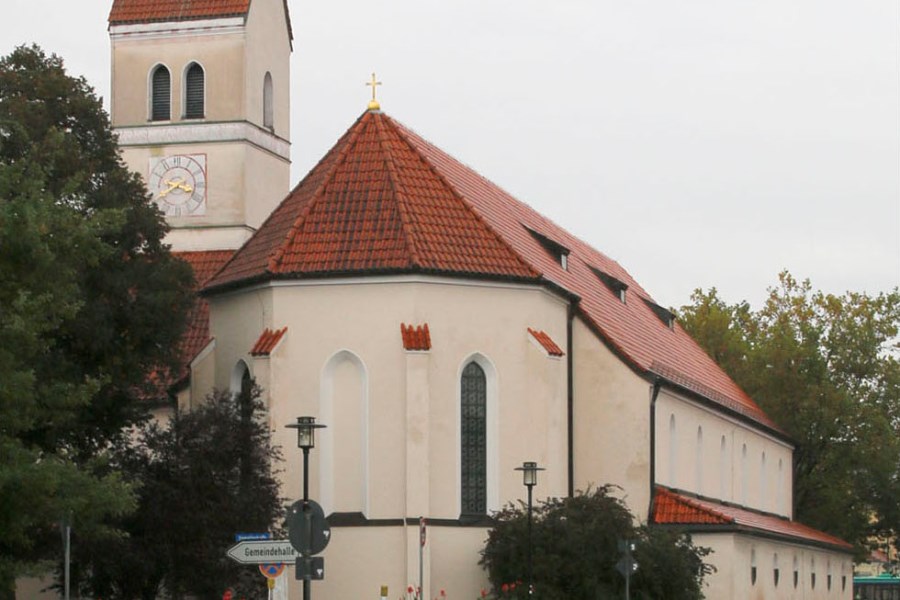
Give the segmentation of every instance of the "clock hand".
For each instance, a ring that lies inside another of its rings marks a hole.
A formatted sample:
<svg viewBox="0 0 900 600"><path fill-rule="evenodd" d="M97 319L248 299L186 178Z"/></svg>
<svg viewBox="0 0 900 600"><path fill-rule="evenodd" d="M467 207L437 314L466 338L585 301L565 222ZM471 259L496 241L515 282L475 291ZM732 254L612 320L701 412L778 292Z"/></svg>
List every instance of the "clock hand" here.
<svg viewBox="0 0 900 600"><path fill-rule="evenodd" d="M188 193L192 193L193 189L193 187L189 185L182 183L181 183L176 186L185 192Z"/></svg>
<svg viewBox="0 0 900 600"><path fill-rule="evenodd" d="M167 195L177 187L179 186L179 182L177 180L174 182L165 179L164 183L170 187L162 191L158 195L158 197L164 197Z"/></svg>

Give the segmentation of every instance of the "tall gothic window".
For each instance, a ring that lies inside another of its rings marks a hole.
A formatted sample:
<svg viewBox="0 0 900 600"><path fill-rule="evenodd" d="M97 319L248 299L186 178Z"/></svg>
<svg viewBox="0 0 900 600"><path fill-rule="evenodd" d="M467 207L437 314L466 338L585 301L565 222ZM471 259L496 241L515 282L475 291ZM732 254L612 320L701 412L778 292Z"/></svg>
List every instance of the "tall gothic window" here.
<svg viewBox="0 0 900 600"><path fill-rule="evenodd" d="M198 63L192 63L187 70L185 77L185 118L190 119L202 118L205 116L204 103L205 92L204 87L205 74L203 69Z"/></svg>
<svg viewBox="0 0 900 600"><path fill-rule="evenodd" d="M169 71L164 65L159 65L153 72L151 80L151 120L155 121L164 120L170 120L171 116L171 80Z"/></svg>
<svg viewBox="0 0 900 600"><path fill-rule="evenodd" d="M461 513L466 514L487 514L487 442L486 438L487 396L486 376L483 370L476 362L470 362L463 370L461 380Z"/></svg>
<svg viewBox="0 0 900 600"><path fill-rule="evenodd" d="M274 128L273 84L271 75L268 71L264 76L263 97L263 123L265 127L271 130Z"/></svg>

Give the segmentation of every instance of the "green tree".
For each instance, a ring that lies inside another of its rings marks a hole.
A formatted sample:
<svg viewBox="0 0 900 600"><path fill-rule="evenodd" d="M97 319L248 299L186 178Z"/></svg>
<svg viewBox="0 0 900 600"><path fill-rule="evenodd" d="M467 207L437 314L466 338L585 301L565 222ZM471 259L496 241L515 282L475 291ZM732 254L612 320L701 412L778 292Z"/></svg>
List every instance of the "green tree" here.
<svg viewBox="0 0 900 600"><path fill-rule="evenodd" d="M715 289L694 292L692 303L679 309L681 324L795 441L794 480L795 519L861 545L870 533L900 534L900 517L896 504L900 458L900 368L897 351L897 337L900 324L900 294L896 291L874 295L849 292L840 296L813 291L809 281L799 281L784 271L761 309L752 312L745 302L730 306L719 298Z"/></svg>
<svg viewBox="0 0 900 600"><path fill-rule="evenodd" d="M74 527L84 536L112 534L103 519L133 509L134 497L122 478L106 468L106 448L145 413L145 399L158 391L148 387L148 373L171 364L191 297L189 267L172 257L162 242L166 227L159 212L150 202L142 181L122 164L109 123L100 101L83 79L67 76L62 60L35 47L20 47L0 60L0 381L0 557L0 598L11 596L15 577L30 570L39 559L59 554L59 533L54 529L61 516L71 513Z"/></svg>
<svg viewBox="0 0 900 600"><path fill-rule="evenodd" d="M612 495L613 487L605 486L567 498L551 498L538 503L533 509L532 539L533 557L533 579L535 596L548 600L591 600L623 596L625 579L615 568L620 559L619 540L633 540L636 545L634 557L639 566L631 581L632 599L666 598L672 600L696 600L702 598L703 579L713 568L702 561L709 553L708 549L694 546L688 535L674 529L635 527L633 516L621 500ZM526 574L528 545L527 530L527 507L508 505L495 516L495 525L489 534L479 562L487 571L496 597L527 598Z"/></svg>
<svg viewBox="0 0 900 600"><path fill-rule="evenodd" d="M275 468L281 459L280 449L272 445L266 413L259 397L260 390L256 386L237 399L231 393L217 392L189 412L179 412L167 424L147 423L131 441L117 449L114 467L124 473L138 491L138 510L117 524L129 535L102 545L80 544L76 536L76 559L82 591L93 597L151 600L162 593L175 598L187 595L202 599L218 600L227 586L254 598L266 590L256 568L239 565L226 557L226 551L234 542L234 534L243 531L269 531L277 529L284 514Z"/></svg>

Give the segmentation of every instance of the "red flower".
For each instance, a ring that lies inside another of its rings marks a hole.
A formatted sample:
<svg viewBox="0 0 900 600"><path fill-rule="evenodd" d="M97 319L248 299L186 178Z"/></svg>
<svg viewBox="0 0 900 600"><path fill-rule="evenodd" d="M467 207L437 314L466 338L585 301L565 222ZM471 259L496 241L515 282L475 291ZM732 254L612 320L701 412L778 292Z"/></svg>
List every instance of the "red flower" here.
<svg viewBox="0 0 900 600"><path fill-rule="evenodd" d="M484 598L487 596L487 592L486 589L482 588L481 591L481 597Z"/></svg>
<svg viewBox="0 0 900 600"><path fill-rule="evenodd" d="M440 592L440 596L443 597L441 598L446 597L446 593L444 589L441 589Z"/></svg>
<svg viewBox="0 0 900 600"><path fill-rule="evenodd" d="M504 593L507 593L510 589L510 587L508 583L503 583L501 587L501 591Z"/></svg>

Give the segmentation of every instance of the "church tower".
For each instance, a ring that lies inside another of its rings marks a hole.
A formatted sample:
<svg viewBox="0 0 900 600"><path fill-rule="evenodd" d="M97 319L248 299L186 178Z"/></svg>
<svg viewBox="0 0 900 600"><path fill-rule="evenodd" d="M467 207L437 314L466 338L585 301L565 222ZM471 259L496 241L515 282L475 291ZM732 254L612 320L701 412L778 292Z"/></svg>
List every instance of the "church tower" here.
<svg viewBox="0 0 900 600"><path fill-rule="evenodd" d="M293 39L286 0L222 0L215 2L196 0L114 0L109 18L112 58L111 118L127 165L141 175L172 229L167 239L175 251L188 252L236 249L246 241L289 190L290 164L290 57Z"/></svg>

